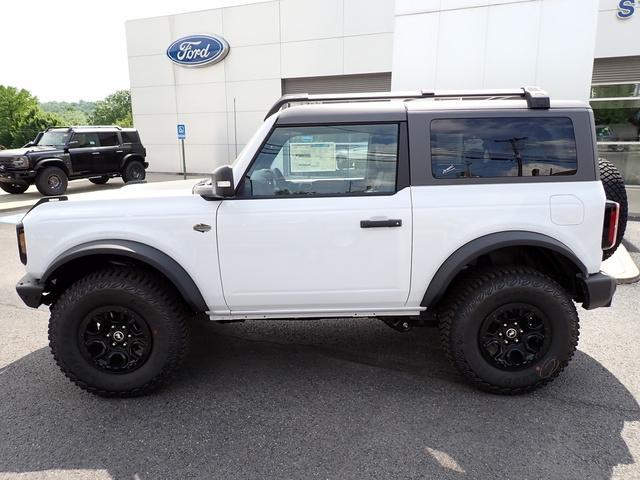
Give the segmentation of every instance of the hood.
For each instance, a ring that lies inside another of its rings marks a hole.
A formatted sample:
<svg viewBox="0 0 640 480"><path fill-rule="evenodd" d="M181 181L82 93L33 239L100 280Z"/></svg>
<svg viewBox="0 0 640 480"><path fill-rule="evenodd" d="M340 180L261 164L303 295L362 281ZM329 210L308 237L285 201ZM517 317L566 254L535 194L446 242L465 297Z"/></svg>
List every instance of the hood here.
<svg viewBox="0 0 640 480"><path fill-rule="evenodd" d="M201 179L189 179L173 181L125 185L120 188L101 191L96 191L77 194L69 196L69 201L88 201L138 199L192 195L193 188Z"/></svg>
<svg viewBox="0 0 640 480"><path fill-rule="evenodd" d="M0 157L16 157L20 156L25 155L32 152L39 152L53 150L59 150L55 147L51 146L31 146L33 147L10 149L0 150Z"/></svg>

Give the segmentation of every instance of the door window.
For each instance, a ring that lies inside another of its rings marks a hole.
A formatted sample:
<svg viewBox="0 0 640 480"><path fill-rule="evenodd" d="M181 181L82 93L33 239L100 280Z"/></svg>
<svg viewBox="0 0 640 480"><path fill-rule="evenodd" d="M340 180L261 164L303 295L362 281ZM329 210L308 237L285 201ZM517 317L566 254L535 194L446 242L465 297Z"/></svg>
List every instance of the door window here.
<svg viewBox="0 0 640 480"><path fill-rule="evenodd" d="M395 192L398 154L398 124L372 124L368 125L348 125L276 127L268 138L242 182L238 193L240 197L307 196L369 194L389 194Z"/></svg>
<svg viewBox="0 0 640 480"><path fill-rule="evenodd" d="M102 133L99 133L98 136L100 143L100 145L104 147L109 146L115 146L119 145L119 141L118 136L116 132L106 132Z"/></svg>
<svg viewBox="0 0 640 480"><path fill-rule="evenodd" d="M93 133L75 133L71 141L71 148L85 148L96 147L100 146L97 134Z"/></svg>

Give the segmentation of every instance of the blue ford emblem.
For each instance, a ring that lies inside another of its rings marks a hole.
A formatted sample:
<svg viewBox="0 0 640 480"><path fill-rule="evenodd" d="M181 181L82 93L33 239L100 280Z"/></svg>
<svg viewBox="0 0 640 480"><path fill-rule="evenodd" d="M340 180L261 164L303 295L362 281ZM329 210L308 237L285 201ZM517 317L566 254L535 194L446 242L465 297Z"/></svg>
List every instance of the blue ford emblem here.
<svg viewBox="0 0 640 480"><path fill-rule="evenodd" d="M201 35L193 35L181 38L173 42L167 49L166 53L170 60L177 64L185 66L199 66L216 63L224 59L229 51L229 44L222 38L211 35L199 34Z"/></svg>

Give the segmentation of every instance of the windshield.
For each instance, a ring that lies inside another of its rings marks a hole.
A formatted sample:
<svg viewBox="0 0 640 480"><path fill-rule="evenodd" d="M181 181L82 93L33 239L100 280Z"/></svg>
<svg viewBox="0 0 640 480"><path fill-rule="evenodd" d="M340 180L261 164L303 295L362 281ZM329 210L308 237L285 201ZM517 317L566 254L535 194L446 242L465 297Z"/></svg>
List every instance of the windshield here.
<svg viewBox="0 0 640 480"><path fill-rule="evenodd" d="M44 133L40 139L36 144L40 146L58 146L65 145L69 139L71 133L64 131L50 131Z"/></svg>

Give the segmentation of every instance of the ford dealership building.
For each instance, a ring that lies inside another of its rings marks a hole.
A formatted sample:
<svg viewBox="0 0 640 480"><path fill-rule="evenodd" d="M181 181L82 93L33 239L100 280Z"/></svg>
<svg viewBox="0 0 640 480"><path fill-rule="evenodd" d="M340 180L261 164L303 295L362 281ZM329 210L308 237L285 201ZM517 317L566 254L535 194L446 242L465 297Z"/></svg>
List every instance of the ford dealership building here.
<svg viewBox="0 0 640 480"><path fill-rule="evenodd" d="M180 144L176 134L177 124L184 124L186 130L185 151L188 171L203 173L232 161L262 121L268 108L284 93L326 93L423 89L457 89L502 88L536 84L548 90L553 98L590 99L596 116L600 152L619 166L628 184L640 184L640 4L633 0L375 0L272 0L245 5L129 21L126 27L134 122L147 148L151 172L181 172Z"/></svg>

